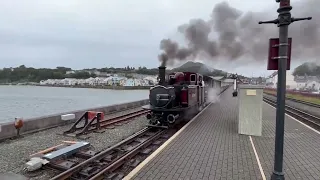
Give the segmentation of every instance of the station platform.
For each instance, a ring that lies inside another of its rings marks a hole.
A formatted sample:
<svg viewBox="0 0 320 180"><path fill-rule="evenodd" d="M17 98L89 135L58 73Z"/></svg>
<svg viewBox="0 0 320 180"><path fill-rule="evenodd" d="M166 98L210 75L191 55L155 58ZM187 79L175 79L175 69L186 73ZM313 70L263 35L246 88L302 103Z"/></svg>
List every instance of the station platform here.
<svg viewBox="0 0 320 180"><path fill-rule="evenodd" d="M148 179L156 180L165 179L177 179L214 180L219 179L236 180L240 179L265 180L270 178L273 169L274 151L275 126L276 112L274 108L264 102L263 106L263 129L262 136L248 136L238 134L238 97L232 97L232 88L229 88L220 96L219 101L211 104L189 123L159 148L129 174L124 178L125 180ZM301 179L305 180L310 179L320 179L320 132L301 123L292 117L286 116L285 127L284 162L284 168L285 178L292 180Z"/></svg>

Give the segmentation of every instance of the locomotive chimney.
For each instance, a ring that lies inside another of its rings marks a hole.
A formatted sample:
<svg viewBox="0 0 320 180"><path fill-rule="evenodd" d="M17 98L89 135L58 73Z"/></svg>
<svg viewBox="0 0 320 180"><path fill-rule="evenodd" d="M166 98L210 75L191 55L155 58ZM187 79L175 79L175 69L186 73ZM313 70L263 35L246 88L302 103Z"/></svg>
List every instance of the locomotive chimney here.
<svg viewBox="0 0 320 180"><path fill-rule="evenodd" d="M165 79L166 67L164 66L160 66L159 69L159 83L160 85L164 85L165 83Z"/></svg>

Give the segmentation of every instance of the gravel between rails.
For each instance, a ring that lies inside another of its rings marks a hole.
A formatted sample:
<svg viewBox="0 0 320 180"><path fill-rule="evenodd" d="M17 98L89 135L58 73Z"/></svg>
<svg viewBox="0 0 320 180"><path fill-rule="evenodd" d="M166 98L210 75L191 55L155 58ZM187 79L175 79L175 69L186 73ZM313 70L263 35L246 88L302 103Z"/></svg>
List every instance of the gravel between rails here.
<svg viewBox="0 0 320 180"><path fill-rule="evenodd" d="M71 125L68 125L59 127L32 134L26 135L22 138L13 140L7 140L0 143L0 173L7 172L11 172L19 174L23 174L24 165L27 161L30 155L39 151L62 143L63 140L76 141L83 141L76 138L70 137L66 137L59 134L71 127ZM91 133L87 135L88 139L84 140L91 143L95 151L101 150L113 145L130 136L134 133L146 127L147 123L146 117L142 115L133 119L126 124L120 125L122 126L117 126L113 129L106 129L106 131L102 133ZM30 180L48 180L56 174L51 171L47 170L43 170L38 172L33 172L34 176L29 176ZM114 114L106 115L107 118L110 118L131 112L141 110L140 106L139 108L132 109L119 112Z"/></svg>

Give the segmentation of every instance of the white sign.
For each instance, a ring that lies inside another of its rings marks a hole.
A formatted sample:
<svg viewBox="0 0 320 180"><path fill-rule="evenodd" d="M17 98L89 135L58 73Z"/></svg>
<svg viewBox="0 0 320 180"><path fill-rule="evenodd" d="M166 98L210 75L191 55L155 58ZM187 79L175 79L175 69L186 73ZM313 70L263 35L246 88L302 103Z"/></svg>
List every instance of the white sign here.
<svg viewBox="0 0 320 180"><path fill-rule="evenodd" d="M256 96L256 90L247 90L246 92L247 96Z"/></svg>
<svg viewBox="0 0 320 180"><path fill-rule="evenodd" d="M75 119L75 114L68 114L64 115L61 115L61 120L71 120Z"/></svg>

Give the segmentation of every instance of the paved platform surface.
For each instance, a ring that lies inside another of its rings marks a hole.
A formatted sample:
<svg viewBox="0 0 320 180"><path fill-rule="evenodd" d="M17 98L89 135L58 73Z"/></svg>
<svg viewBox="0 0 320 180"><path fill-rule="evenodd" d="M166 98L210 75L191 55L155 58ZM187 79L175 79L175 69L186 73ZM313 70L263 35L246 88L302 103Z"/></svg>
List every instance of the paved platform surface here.
<svg viewBox="0 0 320 180"><path fill-rule="evenodd" d="M194 121L187 127L158 154L140 169L139 167L132 172L138 171L134 174L130 174L124 179L150 179L154 180L163 179L191 179L200 180L205 179L216 180L225 179L229 180L246 179L261 180L269 179L273 169L274 147L275 121L275 109L264 103L263 108L263 132L261 137L254 137L237 134L238 99L231 96L232 90L231 88L220 96L220 101L215 103L210 106ZM320 179L320 134L304 126L290 117L286 117L285 136L284 167L286 179Z"/></svg>
<svg viewBox="0 0 320 180"><path fill-rule="evenodd" d="M293 118L286 116L285 121L284 165L284 170L286 179L293 180L301 179L306 180L312 179L313 180L320 180L320 132L311 128L309 128ZM273 170L274 156L275 122L276 116L275 108L272 107L264 103L263 112L263 133L262 137L252 137L254 143L261 163L264 171L268 178Z"/></svg>

